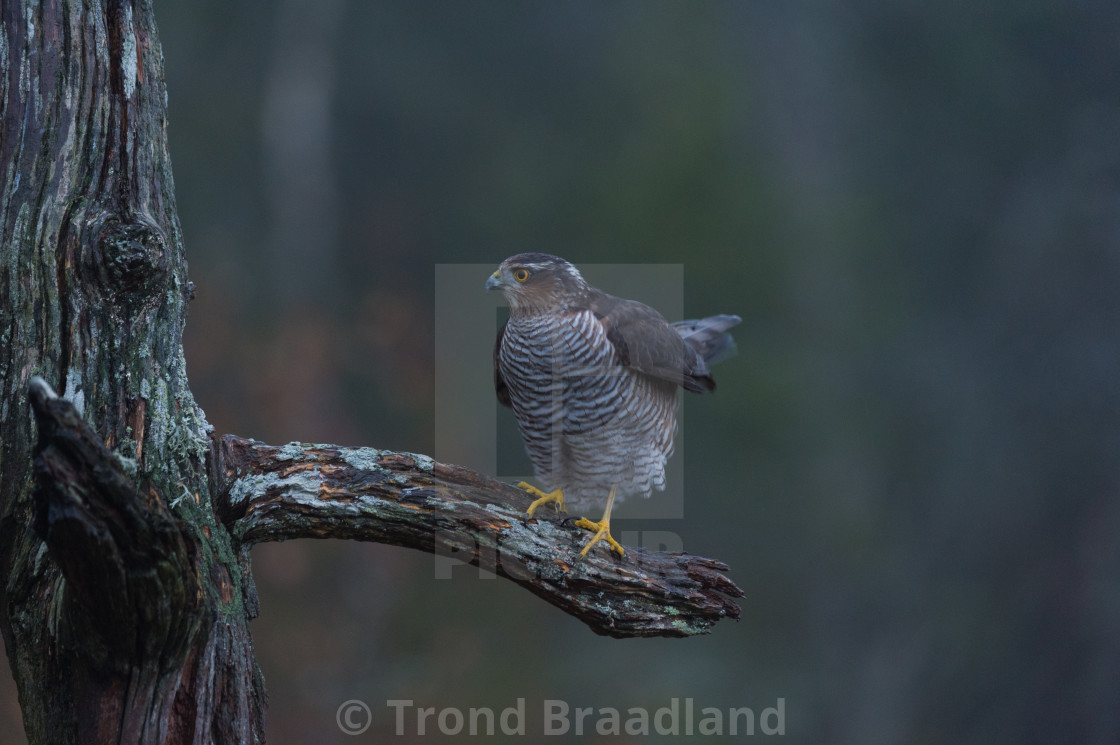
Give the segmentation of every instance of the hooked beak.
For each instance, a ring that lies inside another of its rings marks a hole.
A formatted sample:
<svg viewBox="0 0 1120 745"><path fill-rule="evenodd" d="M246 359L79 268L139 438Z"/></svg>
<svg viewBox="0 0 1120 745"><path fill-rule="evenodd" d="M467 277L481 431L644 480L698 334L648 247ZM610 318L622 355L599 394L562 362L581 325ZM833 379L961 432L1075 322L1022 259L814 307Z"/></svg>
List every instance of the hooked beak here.
<svg viewBox="0 0 1120 745"><path fill-rule="evenodd" d="M504 284L499 277L499 271L497 270L486 280L485 287L486 291L502 288Z"/></svg>

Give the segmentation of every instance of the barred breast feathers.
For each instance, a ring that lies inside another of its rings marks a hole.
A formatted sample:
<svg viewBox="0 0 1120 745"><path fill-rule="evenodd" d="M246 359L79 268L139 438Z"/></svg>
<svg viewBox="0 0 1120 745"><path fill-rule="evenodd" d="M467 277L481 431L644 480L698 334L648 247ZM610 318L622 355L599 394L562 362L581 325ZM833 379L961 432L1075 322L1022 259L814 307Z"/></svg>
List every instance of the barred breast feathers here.
<svg viewBox="0 0 1120 745"><path fill-rule="evenodd" d="M671 452L675 424L676 395L663 384L620 365L617 354L595 314L586 310L562 315L538 315L509 319L500 344L499 365L512 393L511 400L527 450L538 478L552 488L563 486L574 503L601 498L603 489L618 485L620 496L637 493L647 497L653 489L665 488L664 464Z"/></svg>

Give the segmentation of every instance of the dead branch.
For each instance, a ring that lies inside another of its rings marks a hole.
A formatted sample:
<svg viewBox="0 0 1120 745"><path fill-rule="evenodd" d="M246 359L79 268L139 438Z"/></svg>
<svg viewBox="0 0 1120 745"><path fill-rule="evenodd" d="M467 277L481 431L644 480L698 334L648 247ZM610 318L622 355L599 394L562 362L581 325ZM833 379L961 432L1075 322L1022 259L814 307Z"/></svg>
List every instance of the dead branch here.
<svg viewBox="0 0 1120 745"><path fill-rule="evenodd" d="M345 538L405 546L453 557L506 577L588 624L597 633L616 637L685 636L707 633L720 618L739 618L739 606L729 598L743 597L742 591L722 573L729 568L721 562L681 553L656 553L628 547L625 558L595 549L583 560L578 555L589 535L569 520L525 516L530 499L522 490L465 468L437 463L427 456L385 450L293 443L280 447L227 435L215 441L214 477L223 480L218 511L234 538L247 544L295 538Z"/></svg>
<svg viewBox="0 0 1120 745"><path fill-rule="evenodd" d="M34 377L27 388L39 431L34 460L34 528L60 567L68 585L61 612L90 634L80 640L106 661L126 671L146 656L161 654L176 659L186 655L194 628L189 623L198 604L199 584L191 566L188 543L170 510L152 487L140 488L125 472L120 460L108 449L71 403L60 398L42 378Z"/></svg>

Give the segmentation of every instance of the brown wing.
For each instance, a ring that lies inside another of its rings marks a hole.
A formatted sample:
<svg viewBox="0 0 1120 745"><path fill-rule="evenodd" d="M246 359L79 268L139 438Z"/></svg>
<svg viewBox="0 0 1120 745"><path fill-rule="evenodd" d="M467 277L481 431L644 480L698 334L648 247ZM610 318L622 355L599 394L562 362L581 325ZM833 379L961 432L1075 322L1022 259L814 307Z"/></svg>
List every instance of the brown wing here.
<svg viewBox="0 0 1120 745"><path fill-rule="evenodd" d="M508 320L502 326L498 332L494 348L493 358L495 391L498 402L502 405L507 407L512 408L509 390L500 370L498 358L501 344Z"/></svg>
<svg viewBox="0 0 1120 745"><path fill-rule="evenodd" d="M649 376L675 384L693 392L713 391L715 383L704 360L656 310L640 302L618 298L593 289L588 296L589 305L606 330L607 337L614 347L622 364L636 369Z"/></svg>

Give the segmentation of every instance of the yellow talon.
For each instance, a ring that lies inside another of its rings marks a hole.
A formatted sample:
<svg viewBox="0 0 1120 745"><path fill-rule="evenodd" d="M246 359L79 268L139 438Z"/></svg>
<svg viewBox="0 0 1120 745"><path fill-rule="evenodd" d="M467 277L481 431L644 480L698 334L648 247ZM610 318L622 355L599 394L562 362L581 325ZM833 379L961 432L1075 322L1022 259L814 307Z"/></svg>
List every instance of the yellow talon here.
<svg viewBox="0 0 1120 745"><path fill-rule="evenodd" d="M610 517L616 490L612 486L602 520L598 522L593 522L586 518L581 518L575 522L576 526L595 531L595 535L580 552L581 558L585 557L591 548L599 541L605 538L608 542L611 550L617 551L620 557L624 557L624 548L610 535Z"/></svg>
<svg viewBox="0 0 1120 745"><path fill-rule="evenodd" d="M556 513L558 514L563 507L564 499L562 488L558 488L547 494L536 487L526 482L522 481L517 484L518 487L538 497L532 502L527 511L528 516L532 516L538 507L551 502L555 504Z"/></svg>

